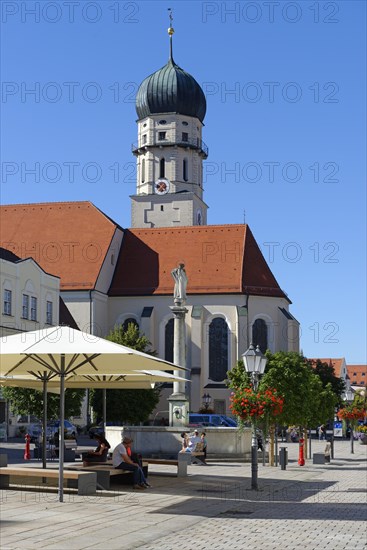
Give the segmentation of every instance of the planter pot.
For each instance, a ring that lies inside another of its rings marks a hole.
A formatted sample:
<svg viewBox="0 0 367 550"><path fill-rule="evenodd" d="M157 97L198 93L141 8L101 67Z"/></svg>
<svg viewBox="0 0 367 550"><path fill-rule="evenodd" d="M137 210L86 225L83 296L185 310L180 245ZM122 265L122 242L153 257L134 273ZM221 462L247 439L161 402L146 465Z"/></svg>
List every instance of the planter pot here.
<svg viewBox="0 0 367 550"><path fill-rule="evenodd" d="M364 436L361 436L359 441L361 445L367 445L367 435L362 435Z"/></svg>

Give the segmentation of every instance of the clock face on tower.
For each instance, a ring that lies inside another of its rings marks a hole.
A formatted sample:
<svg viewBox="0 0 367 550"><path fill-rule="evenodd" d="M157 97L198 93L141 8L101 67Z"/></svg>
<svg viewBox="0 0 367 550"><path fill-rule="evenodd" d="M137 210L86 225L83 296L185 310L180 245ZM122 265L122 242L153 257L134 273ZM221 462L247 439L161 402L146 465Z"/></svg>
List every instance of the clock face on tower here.
<svg viewBox="0 0 367 550"><path fill-rule="evenodd" d="M164 178L160 178L155 182L154 187L155 193L159 195L163 195L168 193L170 188L170 183L168 179Z"/></svg>

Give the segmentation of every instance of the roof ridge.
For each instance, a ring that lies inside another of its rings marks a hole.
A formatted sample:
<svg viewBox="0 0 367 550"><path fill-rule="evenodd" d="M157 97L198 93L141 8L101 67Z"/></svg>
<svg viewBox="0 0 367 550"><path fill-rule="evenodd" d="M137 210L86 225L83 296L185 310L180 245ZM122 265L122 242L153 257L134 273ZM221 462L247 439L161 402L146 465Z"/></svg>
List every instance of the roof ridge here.
<svg viewBox="0 0 367 550"><path fill-rule="evenodd" d="M213 225L206 225L184 226L171 227L169 226L165 227L143 228L127 228L127 230L132 232L145 231L153 232L160 231L174 231L186 229L197 230L202 230L204 231L211 228L223 228L227 227L232 228L247 228L249 224L217 224Z"/></svg>
<svg viewBox="0 0 367 550"><path fill-rule="evenodd" d="M72 204L89 204L97 208L91 201L87 200L88 201L61 201L51 202L29 203L24 203L4 204L0 206L2 207L12 207L33 206L43 206L47 205Z"/></svg>

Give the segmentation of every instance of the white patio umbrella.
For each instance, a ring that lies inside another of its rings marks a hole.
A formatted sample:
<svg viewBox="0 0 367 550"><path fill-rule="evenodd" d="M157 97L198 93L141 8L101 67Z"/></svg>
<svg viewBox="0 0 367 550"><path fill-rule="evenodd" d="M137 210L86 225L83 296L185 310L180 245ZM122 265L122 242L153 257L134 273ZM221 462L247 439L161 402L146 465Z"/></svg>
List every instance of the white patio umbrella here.
<svg viewBox="0 0 367 550"><path fill-rule="evenodd" d="M182 370L188 370L166 361L106 340L93 335L64 326L58 326L36 331L26 332L4 337L1 342L0 349L0 376L21 375L30 375L41 380L47 380L55 376L60 378L60 426L64 426L65 408L65 377L74 373L90 375L96 374L105 375L118 375L132 373L138 370L150 369L163 371ZM64 430L60 429L59 434L60 439L59 470L59 501L63 503L63 471L64 449Z"/></svg>
<svg viewBox="0 0 367 550"><path fill-rule="evenodd" d="M43 382L38 379L25 378L17 377L0 377L0 387L14 387L30 389L41 391L43 390ZM60 386L59 382L55 382L47 386L47 392L49 393L60 394Z"/></svg>
<svg viewBox="0 0 367 550"><path fill-rule="evenodd" d="M187 382L185 378L161 371L137 371L123 375L77 375L66 376L64 385L66 389L152 389L157 383L178 381ZM17 387L37 390L42 391L44 387L44 383L43 379L33 377L32 376L10 376L0 377L0 387ZM47 393L60 394L60 385L59 380L54 377L46 380L47 386Z"/></svg>
<svg viewBox="0 0 367 550"><path fill-rule="evenodd" d="M104 431L106 431L106 389L153 389L156 383L179 381L188 382L185 378L175 376L175 375L161 371L153 370L155 371L138 371L124 375L81 375L75 374L65 377L64 389L103 389L103 395L102 403L103 411L103 417ZM0 377L0 387L14 387L39 390L43 392L43 439L42 462L43 468L46 468L46 438L47 416L47 393L51 393L60 394L60 381L56 379L56 375L48 379L46 375L42 378L35 378L31 375L17 376Z"/></svg>

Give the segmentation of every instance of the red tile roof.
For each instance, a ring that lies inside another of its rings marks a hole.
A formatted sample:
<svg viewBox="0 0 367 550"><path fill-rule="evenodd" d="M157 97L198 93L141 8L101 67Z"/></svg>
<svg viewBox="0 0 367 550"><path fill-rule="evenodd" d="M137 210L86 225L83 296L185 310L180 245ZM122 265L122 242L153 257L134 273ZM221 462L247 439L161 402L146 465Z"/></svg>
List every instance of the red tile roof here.
<svg viewBox="0 0 367 550"><path fill-rule="evenodd" d="M347 366L348 374L350 379L351 385L354 385L366 387L367 385L367 365L349 365Z"/></svg>
<svg viewBox="0 0 367 550"><path fill-rule="evenodd" d="M189 294L247 294L265 296L286 297L270 270L248 226L244 225L222 225L126 230L109 294L113 296L138 295L170 295L173 291L172 269L181 261L185 263L189 281L187 290ZM90 202L66 202L34 204L10 205L1 207L1 246L23 258L32 257L47 272L61 277L60 290L88 290L94 288L103 262L115 231L118 226Z"/></svg>
<svg viewBox="0 0 367 550"><path fill-rule="evenodd" d="M31 257L47 272L59 276L61 280L60 288L63 290L94 289L101 267L117 225L91 203L87 202L73 202L26 204L2 206L0 213L0 230L1 246L11 251L22 258Z"/></svg>
<svg viewBox="0 0 367 550"><path fill-rule="evenodd" d="M332 358L313 358L308 360L311 361L311 366L315 368L317 360L323 362L321 363L326 363L334 368L335 374L336 377L340 378L344 378L341 371L344 360L344 358L330 359Z"/></svg>
<svg viewBox="0 0 367 550"><path fill-rule="evenodd" d="M112 296L141 295L170 295L173 291L173 282L171 271L180 262L185 263L188 279L187 294L222 294L235 293L281 297L286 297L269 268L248 226L244 225L218 225L216 226L201 226L126 230L124 236L119 258L109 293Z"/></svg>

